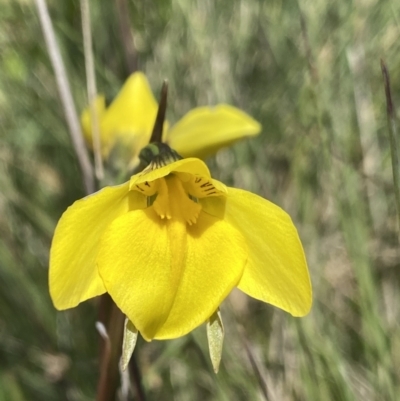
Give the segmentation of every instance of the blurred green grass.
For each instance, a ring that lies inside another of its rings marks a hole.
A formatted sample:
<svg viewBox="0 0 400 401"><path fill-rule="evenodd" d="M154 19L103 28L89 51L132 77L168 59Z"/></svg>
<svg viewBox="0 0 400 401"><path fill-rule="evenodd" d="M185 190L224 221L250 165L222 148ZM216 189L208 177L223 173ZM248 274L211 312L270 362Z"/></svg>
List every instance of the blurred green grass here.
<svg viewBox="0 0 400 401"><path fill-rule="evenodd" d="M227 2L184 0L129 1L129 8L140 67L147 75L156 94L164 78L168 78L170 89L169 117L172 122L197 105L227 102L241 108L263 123L263 132L257 139L241 142L208 161L217 179L260 194L285 208L295 220L305 247L314 286L314 307L308 317L299 320L234 292L222 307L226 333L221 372L215 377L209 360L204 327L181 339L167 342L139 343L136 353L143 371L148 400L265 400L262 389L266 385L269 401L310 400L400 400L400 256L383 85L380 70L380 58L385 59L391 73L395 104L400 104L400 2L375 0L330 2L325 0L283 2L275 0L234 0ZM0 400L93 400L97 378L98 351L94 302L87 302L72 311L57 313L52 306L47 289L48 252L55 223L67 206L84 194L79 170L70 142L55 83L35 9L32 2L0 0ZM129 73L120 36L119 21L114 2L91 2L96 71L99 90L112 99ZM84 60L78 0L50 1L51 13L78 108L86 105Z"/></svg>

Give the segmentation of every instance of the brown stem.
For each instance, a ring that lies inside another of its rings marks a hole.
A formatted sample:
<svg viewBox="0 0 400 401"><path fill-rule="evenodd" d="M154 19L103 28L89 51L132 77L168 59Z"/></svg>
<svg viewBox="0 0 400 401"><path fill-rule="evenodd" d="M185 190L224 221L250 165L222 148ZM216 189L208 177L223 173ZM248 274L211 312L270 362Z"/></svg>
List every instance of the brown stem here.
<svg viewBox="0 0 400 401"><path fill-rule="evenodd" d="M168 83L165 79L161 91L159 105L157 114L154 126L151 137L149 143L158 142L162 143L162 136L164 123L165 119L167 104L168 87Z"/></svg>
<svg viewBox="0 0 400 401"><path fill-rule="evenodd" d="M140 368L137 362L136 357L135 359L133 354L129 364L129 369L132 382L133 380L134 387L136 391L136 398L134 398L138 401L146 401L146 394L144 390L142 382L142 378Z"/></svg>
<svg viewBox="0 0 400 401"><path fill-rule="evenodd" d="M107 311L109 311L108 316L109 316L106 328L107 328L108 340L103 340L102 344L101 357L100 378L98 384L96 401L110 401L115 400L116 392L119 385L119 369L118 367L121 353L123 334L124 321L125 317L111 299L108 294L102 295L100 312L107 316Z"/></svg>

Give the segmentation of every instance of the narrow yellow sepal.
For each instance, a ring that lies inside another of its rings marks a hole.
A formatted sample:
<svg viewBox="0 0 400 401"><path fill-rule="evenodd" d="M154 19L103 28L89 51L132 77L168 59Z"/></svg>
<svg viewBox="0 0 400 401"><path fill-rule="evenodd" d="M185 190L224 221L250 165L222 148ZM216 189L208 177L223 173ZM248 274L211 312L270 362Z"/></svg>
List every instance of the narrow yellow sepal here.
<svg viewBox="0 0 400 401"><path fill-rule="evenodd" d="M131 160L136 159L140 151L149 141L157 112L158 104L152 92L148 81L145 75L141 72L134 72L127 80L116 97L107 109L104 95L99 95L96 100L96 108L100 124L100 134L102 154L106 159L116 143L122 143L125 147L129 147L131 151ZM88 145L92 147L92 138L90 108L88 107L82 113L81 118L81 122ZM164 133L168 127L167 121L164 125Z"/></svg>

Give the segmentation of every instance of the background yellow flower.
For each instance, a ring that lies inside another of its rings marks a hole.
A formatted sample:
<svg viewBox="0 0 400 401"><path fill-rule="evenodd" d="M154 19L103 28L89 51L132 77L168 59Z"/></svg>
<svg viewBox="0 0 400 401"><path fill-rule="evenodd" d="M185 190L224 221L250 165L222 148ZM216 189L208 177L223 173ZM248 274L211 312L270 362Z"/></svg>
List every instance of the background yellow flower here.
<svg viewBox="0 0 400 401"><path fill-rule="evenodd" d="M107 109L105 102L105 97L101 95L96 99L96 108L100 124L100 136L103 156L107 158L115 145L119 143L130 149L130 157L132 165L137 164L139 152L149 142L157 111L157 104L146 77L142 72L135 72L127 80L119 93ZM221 104L214 107L201 107L195 108L186 114L183 118L170 128L167 121L164 126L164 140L183 157L205 157L214 153L219 149L229 145L245 137L257 135L261 130L261 125L247 114L236 108L225 104ZM81 121L87 143L92 147L92 129L89 107L82 112Z"/></svg>

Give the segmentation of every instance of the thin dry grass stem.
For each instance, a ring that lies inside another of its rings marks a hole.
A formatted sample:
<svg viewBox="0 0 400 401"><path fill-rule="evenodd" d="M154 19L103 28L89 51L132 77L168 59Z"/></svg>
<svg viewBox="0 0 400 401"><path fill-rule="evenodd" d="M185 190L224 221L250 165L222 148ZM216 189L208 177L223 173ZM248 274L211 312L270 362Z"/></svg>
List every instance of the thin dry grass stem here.
<svg viewBox="0 0 400 401"><path fill-rule="evenodd" d="M122 44L124 49L126 65L129 73L132 73L138 69L138 61L137 54L133 40L131 24L129 17L129 10L127 0L116 0L116 5L118 16L119 25Z"/></svg>
<svg viewBox="0 0 400 401"><path fill-rule="evenodd" d="M247 340L244 328L240 325L238 325L238 330L240 337L245 349L246 353L251 365L255 375L261 391L265 400L268 401L271 399L270 391L269 391L267 383L267 379L263 373L258 361L257 361L252 348L251 344Z"/></svg>
<svg viewBox="0 0 400 401"><path fill-rule="evenodd" d="M351 47L348 47L346 54L348 62L353 79L354 104L359 130L359 138L363 156L361 168L363 183L366 193L366 199L371 216L373 227L376 233L386 221L388 210L385 193L378 190L376 184L372 181L363 177L370 177L377 173L382 171L382 158L378 140L372 93L370 85L368 81L365 77L366 65L365 47L363 43L359 43Z"/></svg>
<svg viewBox="0 0 400 401"><path fill-rule="evenodd" d="M318 70L316 67L315 62L312 51L308 33L307 24L305 17L303 13L300 8L300 17L301 33L302 37L307 61L310 74L312 80L314 85L318 85L319 81L319 75ZM299 9L301 4L298 3Z"/></svg>
<svg viewBox="0 0 400 401"><path fill-rule="evenodd" d="M101 150L101 143L99 123L99 118L96 107L96 101L97 93L95 72L93 52L92 42L90 13L89 0L80 0L81 10L84 50L88 100L90 107L91 124L94 156L95 170L96 178L100 181L104 178L104 174Z"/></svg>
<svg viewBox="0 0 400 401"><path fill-rule="evenodd" d="M324 112L323 108L320 104L320 99L322 98L320 76L317 63L315 59L309 37L307 19L300 6L300 2L298 0L297 6L299 9L301 33L302 40L304 47L305 56L307 61L307 66L310 78L312 84L314 105L316 110L316 120L319 132L323 152L325 153L325 160L329 165L332 152L331 141L328 133L324 125L322 117Z"/></svg>
<svg viewBox="0 0 400 401"><path fill-rule="evenodd" d="M386 98L388 126L390 142L393 179L394 189L396 199L397 211L399 223L399 230L400 228L400 165L399 144L397 134L396 114L394 108L391 90L390 79L388 70L385 62L381 59L381 67L383 78Z"/></svg>
<svg viewBox="0 0 400 401"><path fill-rule="evenodd" d="M55 33L53 27L45 0L35 0L35 3L39 17L40 22L49 55L55 75L60 97L64 110L65 116L76 155L78 159L82 173L86 193L92 193L95 189L93 170L85 144L75 106L66 72L64 64L62 60L60 50L55 37Z"/></svg>

